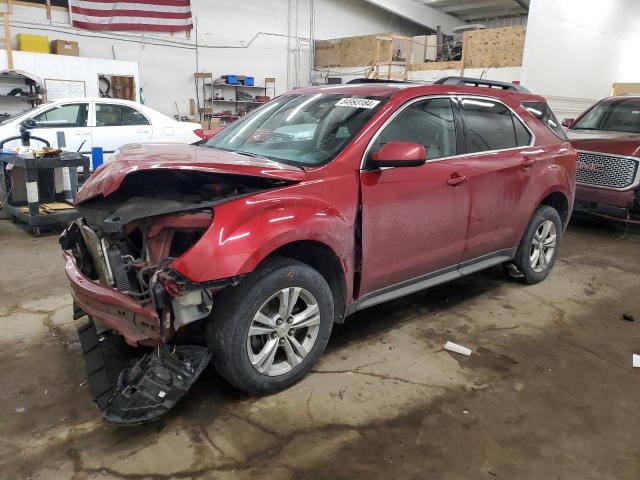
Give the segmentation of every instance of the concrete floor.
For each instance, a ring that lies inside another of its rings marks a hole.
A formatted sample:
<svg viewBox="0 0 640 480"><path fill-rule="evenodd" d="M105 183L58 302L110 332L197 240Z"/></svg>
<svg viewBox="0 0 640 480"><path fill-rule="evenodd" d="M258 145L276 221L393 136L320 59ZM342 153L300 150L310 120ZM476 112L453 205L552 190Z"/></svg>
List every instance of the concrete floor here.
<svg viewBox="0 0 640 480"><path fill-rule="evenodd" d="M9 221L0 221L0 366L0 478L69 479L100 478L129 479L237 478L316 479L392 478L415 479L640 479L640 370L631 368L631 352L640 353L640 235L587 223L573 223L566 236L560 258L551 277L540 285L525 287L506 279L498 268L362 312L335 329L328 350L310 375L288 391L264 398L247 397L224 384L213 372L207 372L186 398L160 422L142 427L116 428L102 422L98 411L90 401L55 234L36 239ZM448 339L473 348L469 358L442 350ZM622 321L622 312L636 314L636 322Z"/></svg>

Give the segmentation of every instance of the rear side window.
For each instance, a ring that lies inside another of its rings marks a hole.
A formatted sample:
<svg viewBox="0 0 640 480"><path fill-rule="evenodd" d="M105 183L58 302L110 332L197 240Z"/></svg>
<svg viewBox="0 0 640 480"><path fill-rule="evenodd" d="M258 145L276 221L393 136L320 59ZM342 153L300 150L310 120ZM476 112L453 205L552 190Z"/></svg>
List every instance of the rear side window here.
<svg viewBox="0 0 640 480"><path fill-rule="evenodd" d="M522 106L530 112L535 117L539 120L557 136L561 139L566 141L568 140L564 131L561 125L546 102L523 102Z"/></svg>
<svg viewBox="0 0 640 480"><path fill-rule="evenodd" d="M101 104L99 102L96 106L96 126L126 126L149 125L149 122L145 116L135 109L126 105L114 104Z"/></svg>
<svg viewBox="0 0 640 480"><path fill-rule="evenodd" d="M517 117L504 104L488 99L467 99L462 100L464 115L467 128L467 149L468 153L497 150L528 146L531 141L531 134Z"/></svg>

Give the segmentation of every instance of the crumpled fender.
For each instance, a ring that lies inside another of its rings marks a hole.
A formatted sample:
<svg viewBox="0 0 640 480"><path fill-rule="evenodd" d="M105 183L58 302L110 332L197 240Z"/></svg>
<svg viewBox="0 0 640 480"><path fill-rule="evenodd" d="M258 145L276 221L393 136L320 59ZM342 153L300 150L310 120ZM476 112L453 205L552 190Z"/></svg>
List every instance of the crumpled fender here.
<svg viewBox="0 0 640 480"><path fill-rule="evenodd" d="M317 241L330 248L340 260L347 279L352 275L353 265L355 209L357 198L347 202L354 206L348 218L322 198L322 185L315 191L307 183L304 197L296 195L298 189L296 185L231 201L215 207L213 222L203 237L170 266L193 282L204 282L237 276L253 271L259 263L271 253L284 245L298 241Z"/></svg>

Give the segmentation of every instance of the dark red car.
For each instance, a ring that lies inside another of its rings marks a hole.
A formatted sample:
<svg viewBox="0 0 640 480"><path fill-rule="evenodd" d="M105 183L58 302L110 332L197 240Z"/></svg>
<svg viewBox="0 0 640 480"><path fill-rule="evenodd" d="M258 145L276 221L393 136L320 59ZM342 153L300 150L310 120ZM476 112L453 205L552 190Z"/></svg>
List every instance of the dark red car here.
<svg viewBox="0 0 640 480"><path fill-rule="evenodd" d="M118 150L112 161L97 170L80 191L77 201L82 217L61 236L67 273L77 307L76 316L88 315L96 324L99 335L115 330L132 346L162 346L180 344L181 332L187 331L207 345L219 373L233 385L248 392L275 392L302 378L326 347L333 325L356 311L499 264L506 264L511 274L533 284L546 278L552 267L573 205L577 156L543 99L511 84L450 78L440 84L367 83L299 89L271 101L216 135L203 147L163 144L130 145ZM130 386L135 371L118 384Z"/></svg>
<svg viewBox="0 0 640 480"><path fill-rule="evenodd" d="M640 224L640 96L617 96L603 99L585 112L576 120L566 118L563 122L569 129L567 134L574 147L578 151L577 174L576 211L624 222Z"/></svg>

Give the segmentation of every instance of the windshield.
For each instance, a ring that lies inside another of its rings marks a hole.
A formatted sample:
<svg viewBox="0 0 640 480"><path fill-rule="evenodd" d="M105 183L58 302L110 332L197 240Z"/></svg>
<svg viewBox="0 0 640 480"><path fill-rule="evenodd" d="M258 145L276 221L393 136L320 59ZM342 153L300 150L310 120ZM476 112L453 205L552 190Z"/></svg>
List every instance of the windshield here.
<svg viewBox="0 0 640 480"><path fill-rule="evenodd" d="M592 130L613 131L635 133L640 133L640 98L625 98L621 99L610 100L598 103L572 126L571 130Z"/></svg>
<svg viewBox="0 0 640 480"><path fill-rule="evenodd" d="M346 147L386 100L384 97L358 97L340 94L316 94L287 95L277 98L228 127L205 144L207 147L249 155L265 157L278 162L300 166L319 166L332 160Z"/></svg>

